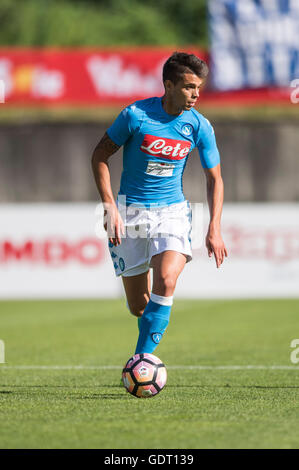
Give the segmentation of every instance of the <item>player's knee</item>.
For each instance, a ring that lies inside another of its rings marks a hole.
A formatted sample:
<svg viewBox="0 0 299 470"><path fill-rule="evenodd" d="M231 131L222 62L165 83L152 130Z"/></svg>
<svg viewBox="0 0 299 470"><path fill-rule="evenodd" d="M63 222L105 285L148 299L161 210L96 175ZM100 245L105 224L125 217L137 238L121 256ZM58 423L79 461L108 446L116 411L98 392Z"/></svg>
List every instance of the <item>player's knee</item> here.
<svg viewBox="0 0 299 470"><path fill-rule="evenodd" d="M160 293L160 295L164 295L167 296L172 295L176 285L176 278L171 274L173 273L168 273L168 274L161 276L157 279L157 281L156 285Z"/></svg>

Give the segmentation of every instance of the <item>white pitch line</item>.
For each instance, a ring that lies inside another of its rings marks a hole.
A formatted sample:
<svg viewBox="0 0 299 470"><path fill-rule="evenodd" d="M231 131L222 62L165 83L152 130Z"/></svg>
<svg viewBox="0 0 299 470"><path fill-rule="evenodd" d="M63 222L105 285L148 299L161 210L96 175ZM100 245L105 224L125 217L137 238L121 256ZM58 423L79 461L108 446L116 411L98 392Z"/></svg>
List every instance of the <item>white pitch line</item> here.
<svg viewBox="0 0 299 470"><path fill-rule="evenodd" d="M221 365L217 366L209 365L166 365L167 369L172 370L294 370L299 371L299 366L293 365L287 366L289 365ZM117 370L122 369L122 366L114 365L100 365L96 366L80 365L0 365L0 369L7 370Z"/></svg>

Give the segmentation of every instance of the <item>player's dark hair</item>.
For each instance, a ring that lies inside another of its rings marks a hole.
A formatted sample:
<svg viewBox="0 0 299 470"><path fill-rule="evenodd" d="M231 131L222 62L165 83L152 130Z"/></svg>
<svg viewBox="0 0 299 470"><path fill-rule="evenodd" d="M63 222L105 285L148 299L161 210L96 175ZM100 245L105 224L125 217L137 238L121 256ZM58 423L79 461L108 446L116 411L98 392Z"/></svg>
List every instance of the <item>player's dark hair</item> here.
<svg viewBox="0 0 299 470"><path fill-rule="evenodd" d="M192 73L196 75L200 78L206 78L209 72L207 64L202 60L193 54L190 54L182 52L174 52L166 61L163 67L163 82L170 79L172 83L176 84L181 78L184 73Z"/></svg>

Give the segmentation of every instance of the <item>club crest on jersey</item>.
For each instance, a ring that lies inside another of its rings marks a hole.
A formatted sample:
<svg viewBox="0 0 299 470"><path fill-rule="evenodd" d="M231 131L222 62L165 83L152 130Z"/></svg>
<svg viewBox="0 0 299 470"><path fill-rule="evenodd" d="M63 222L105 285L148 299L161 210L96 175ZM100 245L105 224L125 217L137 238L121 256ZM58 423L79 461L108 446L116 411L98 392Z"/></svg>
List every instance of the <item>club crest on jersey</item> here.
<svg viewBox="0 0 299 470"><path fill-rule="evenodd" d="M183 140L179 140L155 136L146 134L142 143L140 150L148 154L149 155L172 160L180 160L186 157L190 150L191 146L191 142Z"/></svg>
<svg viewBox="0 0 299 470"><path fill-rule="evenodd" d="M184 135L189 136L192 134L193 130L193 126L190 124L185 124L183 125L181 130Z"/></svg>

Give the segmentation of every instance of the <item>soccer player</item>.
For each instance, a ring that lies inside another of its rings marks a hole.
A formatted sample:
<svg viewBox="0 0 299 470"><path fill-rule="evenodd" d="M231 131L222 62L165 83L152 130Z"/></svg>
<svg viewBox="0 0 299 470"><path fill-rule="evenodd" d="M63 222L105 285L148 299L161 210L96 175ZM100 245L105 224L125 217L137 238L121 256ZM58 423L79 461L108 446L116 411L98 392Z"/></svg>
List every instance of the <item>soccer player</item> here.
<svg viewBox="0 0 299 470"><path fill-rule="evenodd" d="M223 181L221 175L220 160L213 129L208 120L194 109L201 88L208 74L207 64L194 55L176 51L165 63L163 69L164 96L137 101L122 111L95 148L92 158L92 166L97 187L104 205L107 218L104 225L109 241L109 247L116 274L122 278L130 312L138 318L139 334L135 353L152 353L159 343L168 325L177 280L186 263L192 259L191 242L191 213L189 201L185 199L182 189L182 177L189 153L197 146L207 182L207 196L210 214L210 219L206 240L209 258L214 255L217 268L219 268L228 254L221 235L221 217L223 202ZM108 159L123 145L123 168L117 202L113 196L111 186ZM150 266L154 270L151 288Z"/></svg>

